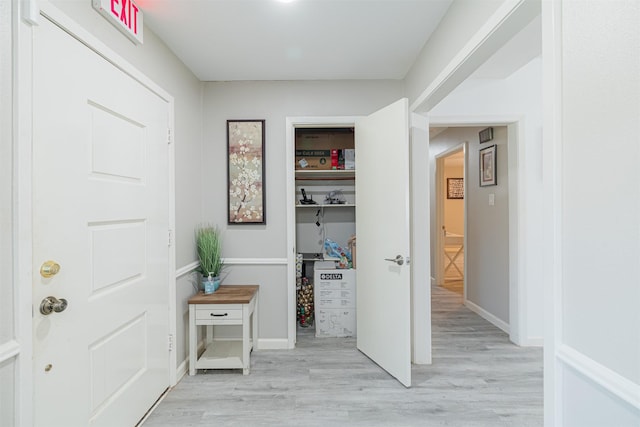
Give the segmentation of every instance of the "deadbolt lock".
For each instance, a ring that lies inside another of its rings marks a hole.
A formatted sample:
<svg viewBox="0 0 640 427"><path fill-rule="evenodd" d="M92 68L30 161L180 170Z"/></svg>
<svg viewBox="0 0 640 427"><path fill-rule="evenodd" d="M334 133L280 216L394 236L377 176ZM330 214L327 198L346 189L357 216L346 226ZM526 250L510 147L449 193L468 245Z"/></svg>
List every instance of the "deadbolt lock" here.
<svg viewBox="0 0 640 427"><path fill-rule="evenodd" d="M59 272L60 268L60 265L54 261L50 260L43 263L40 269L40 273L42 277L49 278L55 275Z"/></svg>

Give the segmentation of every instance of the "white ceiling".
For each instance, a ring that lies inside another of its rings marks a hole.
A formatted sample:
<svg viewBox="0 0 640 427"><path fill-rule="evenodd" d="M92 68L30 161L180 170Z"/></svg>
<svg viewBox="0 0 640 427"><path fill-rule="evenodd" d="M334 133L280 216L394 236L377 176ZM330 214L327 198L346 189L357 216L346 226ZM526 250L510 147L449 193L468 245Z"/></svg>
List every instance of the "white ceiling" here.
<svg viewBox="0 0 640 427"><path fill-rule="evenodd" d="M452 0L299 0L287 3L275 0L136 0L144 13L144 23L153 30L201 81L258 80L322 80L345 79L403 79L425 43L447 10Z"/></svg>

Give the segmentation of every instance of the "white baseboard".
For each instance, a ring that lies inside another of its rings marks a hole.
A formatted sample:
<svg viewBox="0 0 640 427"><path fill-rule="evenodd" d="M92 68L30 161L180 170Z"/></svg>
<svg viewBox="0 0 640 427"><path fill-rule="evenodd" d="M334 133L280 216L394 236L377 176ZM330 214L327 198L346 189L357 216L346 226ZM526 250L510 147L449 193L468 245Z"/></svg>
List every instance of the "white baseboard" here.
<svg viewBox="0 0 640 427"><path fill-rule="evenodd" d="M176 375L177 381L176 379L176 384L179 383L182 378L187 374L188 370L188 359L185 359L178 365Z"/></svg>
<svg viewBox="0 0 640 427"><path fill-rule="evenodd" d="M223 258L223 263L226 265L287 265L288 261L287 258Z"/></svg>
<svg viewBox="0 0 640 427"><path fill-rule="evenodd" d="M530 347L543 347L544 345L544 338L542 337L528 337L530 338L523 339L521 343L520 344L521 346Z"/></svg>
<svg viewBox="0 0 640 427"><path fill-rule="evenodd" d="M465 306L480 316L508 334L510 333L510 326L505 322L469 300L465 300L464 303Z"/></svg>
<svg viewBox="0 0 640 427"><path fill-rule="evenodd" d="M258 343L257 348L259 350L285 350L289 349L288 343L288 339L284 338L282 339L258 339Z"/></svg>

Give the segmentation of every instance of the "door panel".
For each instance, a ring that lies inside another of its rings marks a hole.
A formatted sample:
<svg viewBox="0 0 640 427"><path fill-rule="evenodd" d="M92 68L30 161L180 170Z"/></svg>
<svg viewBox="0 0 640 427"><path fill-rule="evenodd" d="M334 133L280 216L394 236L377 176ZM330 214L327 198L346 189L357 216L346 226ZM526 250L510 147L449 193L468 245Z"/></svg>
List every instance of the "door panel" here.
<svg viewBox="0 0 640 427"><path fill-rule="evenodd" d="M411 346L410 267L406 261L410 256L409 195L409 136L408 101L403 99L355 123L355 142L357 155L356 174L356 196L357 208L356 217L358 249L357 312L357 348L364 353L407 387L411 385ZM399 254L406 262L400 265L385 259L394 259Z"/></svg>
<svg viewBox="0 0 640 427"><path fill-rule="evenodd" d="M169 106L165 101L47 20L42 18L41 26L34 28L34 117L33 169L34 237L34 409L36 426L95 426L134 425L169 385L168 319L168 160L167 133ZM38 311L41 300L48 296L68 299L66 311L44 315ZM59 273L49 278L40 276L39 267L45 260L54 260L61 265ZM59 66L62 57L66 66Z"/></svg>

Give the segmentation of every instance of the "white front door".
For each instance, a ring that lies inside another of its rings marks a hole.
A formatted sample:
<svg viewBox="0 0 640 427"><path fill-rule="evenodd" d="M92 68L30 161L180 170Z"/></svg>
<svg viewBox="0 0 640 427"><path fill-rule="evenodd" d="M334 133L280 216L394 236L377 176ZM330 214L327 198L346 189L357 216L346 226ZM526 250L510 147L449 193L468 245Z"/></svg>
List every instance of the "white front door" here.
<svg viewBox="0 0 640 427"><path fill-rule="evenodd" d="M410 267L408 263L410 248L409 127L408 101L403 99L367 117L356 121L355 142L357 156L356 179L357 210L356 214L358 263L357 296L357 348L406 386L411 386L411 308Z"/></svg>
<svg viewBox="0 0 640 427"><path fill-rule="evenodd" d="M33 205L34 405L35 426L134 426L169 385L168 316L168 220L168 158L167 137L169 105L148 89L46 19L41 19L40 25L34 29ZM66 310L45 315L40 312L41 301L50 296L68 301ZM59 273L45 279L38 269L49 259L60 265Z"/></svg>

